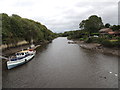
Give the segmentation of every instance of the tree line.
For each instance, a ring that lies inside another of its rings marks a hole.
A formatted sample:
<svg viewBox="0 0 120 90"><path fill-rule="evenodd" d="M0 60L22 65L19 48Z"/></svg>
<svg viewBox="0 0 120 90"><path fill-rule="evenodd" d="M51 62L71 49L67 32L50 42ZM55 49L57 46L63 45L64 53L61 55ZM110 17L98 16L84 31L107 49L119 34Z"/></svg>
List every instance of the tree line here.
<svg viewBox="0 0 120 90"><path fill-rule="evenodd" d="M36 21L25 18L23 18L15 14L12 14L12 16L8 16L7 14L3 13L1 14L0 15L1 17L2 15L2 44L6 44L7 45L12 44L16 45L19 41L21 41L25 40L30 43L31 42L31 38L35 43L44 42L45 40L49 41L55 38L56 36L57 35L50 30L49 29L48 30L46 26L41 24L42 23L36 22Z"/></svg>
<svg viewBox="0 0 120 90"><path fill-rule="evenodd" d="M97 15L93 15L89 17L87 18L89 19L83 20L79 23L79 26L80 30L71 31L67 31L63 33L60 33L59 35L64 37L68 37L68 39L76 39L83 38L93 35L98 35L99 34L99 30L105 28L110 28L114 31L120 31L120 25L111 25L108 23L107 23L104 25L101 17L98 17Z"/></svg>
<svg viewBox="0 0 120 90"><path fill-rule="evenodd" d="M58 34L61 36L66 37L69 39L76 39L82 41L86 43L98 43L106 47L119 47L120 45L120 25L111 25L108 23L107 23L104 25L101 17L96 16L98 15L93 15L89 17L87 18L89 19L83 20L81 21L79 25L80 30L70 31L69 31L62 33ZM102 35L99 31L100 29L104 29L102 28L111 28L113 31L118 33L117 35L113 34L107 34L109 33L103 34Z"/></svg>

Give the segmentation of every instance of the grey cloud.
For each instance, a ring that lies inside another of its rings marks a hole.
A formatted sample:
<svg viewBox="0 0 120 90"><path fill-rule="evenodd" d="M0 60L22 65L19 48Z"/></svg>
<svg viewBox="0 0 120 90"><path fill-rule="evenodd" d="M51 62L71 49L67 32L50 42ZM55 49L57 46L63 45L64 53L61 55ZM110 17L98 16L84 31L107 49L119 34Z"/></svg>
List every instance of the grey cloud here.
<svg viewBox="0 0 120 90"><path fill-rule="evenodd" d="M61 5L57 6L56 5L56 10L60 11L56 14L56 16L54 15L49 17L43 17L45 16L41 17L37 16L38 17L31 17L31 18L40 22L43 24L44 24L51 30L55 32L62 32L70 30L75 30L79 29L79 23L83 20L88 18L89 16L94 15L98 15L100 18L101 16L104 23L117 24L117 8L118 10L117 6L117 2L111 2L107 1L109 2L76 2L75 6L73 7L66 8L64 7L59 6ZM25 2L24 5L26 4ZM35 14L37 14L36 12ZM47 15L49 16L49 14Z"/></svg>

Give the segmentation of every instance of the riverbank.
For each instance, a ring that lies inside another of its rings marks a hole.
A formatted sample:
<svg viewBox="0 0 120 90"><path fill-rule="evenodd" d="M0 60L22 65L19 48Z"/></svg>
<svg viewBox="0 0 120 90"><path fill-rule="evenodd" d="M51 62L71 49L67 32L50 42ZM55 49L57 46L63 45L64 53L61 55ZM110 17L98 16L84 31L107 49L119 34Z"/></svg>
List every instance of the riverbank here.
<svg viewBox="0 0 120 90"><path fill-rule="evenodd" d="M69 42L66 37L58 37L60 38L56 38L53 42L48 45L47 44L37 48L37 52L35 58L33 58L30 62L23 65L10 70L5 69L1 70L3 71L2 76L3 74L3 88L50 88L117 88L118 84L117 82L119 77L114 75L116 74L118 75L118 57L115 56L101 55L101 53L90 53L93 51L85 50L81 50L79 46L77 45L70 45L66 42ZM111 72L113 73L108 73Z"/></svg>
<svg viewBox="0 0 120 90"><path fill-rule="evenodd" d="M2 56L4 56L8 58L10 56L23 49L26 49L32 45L30 44L23 44L23 45L9 48L7 48L3 50L2 51ZM42 42L35 45L34 49L38 49L37 48L47 44L51 42L52 41L44 41L46 42ZM6 65L6 61L8 60L2 60L2 68L3 70L8 68L6 68L7 66Z"/></svg>
<svg viewBox="0 0 120 90"><path fill-rule="evenodd" d="M3 50L8 49L6 48L10 47L8 48L13 47L17 46L15 47L25 45L29 44L27 41L23 40L24 41L20 41L15 45L14 43L12 44L7 45L5 44L0 45L0 51L2 49Z"/></svg>
<svg viewBox="0 0 120 90"><path fill-rule="evenodd" d="M2 55L4 56L8 56L13 54L23 49L25 49L31 46L29 45L31 44L22 44L24 45L20 45L15 47L7 48L2 50ZM35 45L35 49L36 48L45 44L47 44L51 42L52 41L45 41L40 43L39 43Z"/></svg>
<svg viewBox="0 0 120 90"><path fill-rule="evenodd" d="M105 47L100 44L96 43L85 43L84 41L74 40L73 40L75 44L77 44L82 48L92 50L96 50L94 51L100 52L105 54L109 54L113 55L120 56L120 48L116 47L115 48L111 48Z"/></svg>

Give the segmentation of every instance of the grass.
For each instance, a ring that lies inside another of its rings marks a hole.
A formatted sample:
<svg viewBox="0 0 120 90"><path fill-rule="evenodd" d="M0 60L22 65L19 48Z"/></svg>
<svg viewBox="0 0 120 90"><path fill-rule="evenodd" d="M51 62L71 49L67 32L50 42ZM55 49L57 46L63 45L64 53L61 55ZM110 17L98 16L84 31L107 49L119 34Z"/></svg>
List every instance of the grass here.
<svg viewBox="0 0 120 90"><path fill-rule="evenodd" d="M111 42L117 42L119 40L115 39L113 40L108 40Z"/></svg>

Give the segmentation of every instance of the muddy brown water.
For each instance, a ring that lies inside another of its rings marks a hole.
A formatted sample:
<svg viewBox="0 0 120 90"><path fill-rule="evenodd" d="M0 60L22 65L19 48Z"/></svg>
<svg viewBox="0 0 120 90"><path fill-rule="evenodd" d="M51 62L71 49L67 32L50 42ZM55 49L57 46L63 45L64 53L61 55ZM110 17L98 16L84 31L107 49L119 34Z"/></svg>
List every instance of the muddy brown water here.
<svg viewBox="0 0 120 90"><path fill-rule="evenodd" d="M118 74L118 60L119 58L117 56L107 55L93 51L80 48L77 44L68 44L68 41L66 37L60 37L56 39L51 43L45 46L41 47L37 49L37 53L35 57L30 61L27 63L23 65L10 70L8 70L4 68L3 71L2 76L3 82L2 84L3 88L117 88L118 86L118 76L115 76L115 74Z"/></svg>

